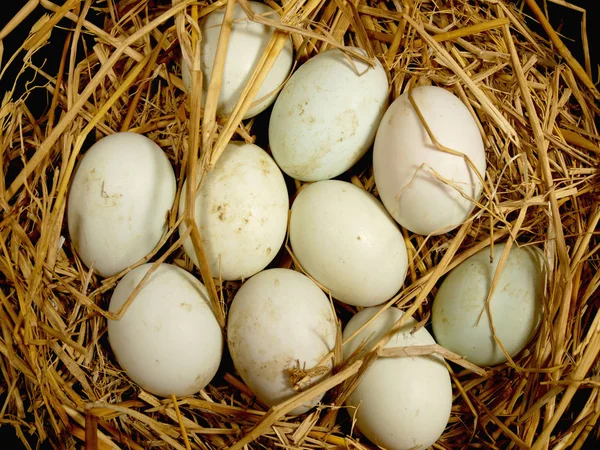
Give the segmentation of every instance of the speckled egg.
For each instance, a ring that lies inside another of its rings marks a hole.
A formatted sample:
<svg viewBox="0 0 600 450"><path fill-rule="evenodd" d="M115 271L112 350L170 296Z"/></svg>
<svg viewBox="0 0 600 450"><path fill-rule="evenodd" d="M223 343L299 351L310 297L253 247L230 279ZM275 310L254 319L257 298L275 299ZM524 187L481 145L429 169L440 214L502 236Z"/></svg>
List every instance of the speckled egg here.
<svg viewBox="0 0 600 450"><path fill-rule="evenodd" d="M315 181L333 178L349 169L364 155L372 143L380 120L387 104L388 84L385 71L378 61L373 68L361 61L349 58L338 49L331 49L312 57L297 70L286 84L274 105L269 125L270 146L275 160L284 172L296 179L304 181Z"/></svg>
<svg viewBox="0 0 600 450"><path fill-rule="evenodd" d="M282 173L269 155L258 146L241 142L230 142L213 170L208 173L196 198L195 209L196 222L202 237L211 272L214 277L226 280L236 280L250 277L263 269L273 260L283 243L286 233L289 204L287 189ZM186 253L197 266L198 263L192 241L188 236L183 245ZM178 213L183 215L187 196L187 180L184 184ZM184 233L187 227L183 221L180 227L180 233Z"/></svg>
<svg viewBox="0 0 600 450"><path fill-rule="evenodd" d="M271 407L297 394L290 381L290 369L312 369L334 348L337 326L332 304L316 284L303 274L287 269L270 269L257 274L245 283L236 294L229 310L227 327L228 345L236 369L246 384L263 404ZM323 394L292 410L290 414L301 414L318 404ZM311 385L321 379L325 374L313 378ZM330 367L330 360L325 367Z"/></svg>

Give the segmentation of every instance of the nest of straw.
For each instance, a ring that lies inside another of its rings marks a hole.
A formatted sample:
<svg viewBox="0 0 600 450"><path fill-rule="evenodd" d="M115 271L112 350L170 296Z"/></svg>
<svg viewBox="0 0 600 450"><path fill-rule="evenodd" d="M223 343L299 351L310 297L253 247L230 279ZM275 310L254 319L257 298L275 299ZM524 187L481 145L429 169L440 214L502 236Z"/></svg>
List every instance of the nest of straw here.
<svg viewBox="0 0 600 450"><path fill-rule="evenodd" d="M484 135L488 164L485 193L469 220L453 233L431 238L404 233L411 261L404 289L391 301L425 323L440 279L465 258L493 242L542 246L550 264L545 287L545 316L535 341L512 362L486 370L448 363L455 389L451 421L434 448L577 449L599 438L600 394L600 306L599 170L600 140L596 126L598 93L586 71L570 55L533 0L524 11L501 0L444 2L439 0L355 1L283 0L266 2L281 12L281 20L253 15L245 0L238 0L253 20L267 22L277 29L255 74L231 117L215 117L214 97L202 109L198 94L203 82L196 69L191 97L182 92L181 55L197 68L199 43L196 21L227 2L148 2L144 0L66 1L61 7L48 0L30 0L1 34L5 36L37 7L46 10L12 62L36 71L35 85L47 91L50 108L35 118L24 99L5 95L0 112L3 175L0 179L0 316L1 426L12 426L29 449L32 436L61 448L85 447L90 449L143 448L207 449L212 448L372 448L353 427L350 415L343 411L343 399L367 365L367 359L347 365L338 359L333 375L312 389L328 392L320 408L297 418L284 415L306 394L266 411L237 376L227 354L213 383L191 399L160 399L134 386L115 363L105 338L109 294L123 274L101 280L86 269L74 254L65 225L65 195L78 158L94 139L125 129L147 135L165 150L175 168L180 190L186 173L193 174L199 156L201 176L212 167L231 138L265 143L265 120L241 120L268 69L291 33L298 65L325 48L355 45L381 60L389 74L392 100L415 85L432 83L450 89L468 105ZM201 276L222 319L240 283L219 283L205 266L199 272L182 253L174 210L167 237L144 261L171 262ZM45 45L63 45L59 72L48 74L31 56ZM377 195L368 156L342 177ZM544 26L544 37L532 33L523 18L526 11ZM295 268L290 250L284 247L272 265ZM53 42L52 31L59 26L70 30L67 42ZM354 309L336 303L340 324L345 324ZM96 9L104 15L104 27L97 26L86 17ZM290 375L298 383L311 376L311 367ZM82 36L93 36L94 45L81 54ZM292 197L302 183L289 182Z"/></svg>

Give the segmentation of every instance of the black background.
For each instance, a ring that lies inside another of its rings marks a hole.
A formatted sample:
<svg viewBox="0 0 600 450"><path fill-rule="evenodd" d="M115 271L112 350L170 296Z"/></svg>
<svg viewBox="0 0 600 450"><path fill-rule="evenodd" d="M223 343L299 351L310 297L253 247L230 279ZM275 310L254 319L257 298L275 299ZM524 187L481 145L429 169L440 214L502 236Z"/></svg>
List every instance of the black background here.
<svg viewBox="0 0 600 450"><path fill-rule="evenodd" d="M568 46L575 57L584 65L583 50L581 40L581 13L547 2L551 22L555 30L559 31L563 37L563 41ZM592 62L593 80L598 80L598 65L600 61L600 45L600 27L596 25L597 14L594 7L598 4L599 0L570 0L570 2L587 10L588 39ZM43 65L45 71L52 74L57 72L62 51L67 32L59 29L54 29L50 40L51 45L47 46L35 56L34 60L39 65ZM4 40L4 54L2 60L2 67L19 47L27 36L31 28L44 11L40 5L26 20ZM30 94L27 103L35 116L42 115L49 102L46 89L37 89ZM0 96L4 96L5 92L13 88L12 83L22 65L23 51L12 64L0 82ZM13 17L26 2L22 0L2 0L1 5L0 29ZM0 449L15 450L23 448L15 436L12 426L0 426ZM17 98L24 90L24 83L33 79L34 73L30 71L22 76L15 92ZM531 29L545 37L543 30L534 23L530 23ZM87 18L101 24L101 20L92 13ZM591 441L591 436L588 442L589 448L597 448ZM49 443L41 446L41 450L50 449ZM71 21L59 24L67 27L72 26ZM0 405L4 403L4 396L0 396ZM59 5L64 1L54 0ZM530 14L529 10L525 7L525 13ZM32 445L35 449L35 443L32 438Z"/></svg>

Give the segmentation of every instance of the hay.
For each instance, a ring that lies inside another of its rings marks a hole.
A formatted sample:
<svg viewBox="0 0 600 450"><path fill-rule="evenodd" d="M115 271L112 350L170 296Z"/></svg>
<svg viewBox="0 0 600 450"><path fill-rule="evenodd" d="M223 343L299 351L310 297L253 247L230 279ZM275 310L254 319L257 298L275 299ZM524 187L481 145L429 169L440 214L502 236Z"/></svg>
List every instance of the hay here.
<svg viewBox="0 0 600 450"><path fill-rule="evenodd" d="M87 139L127 129L148 135L166 151L178 176L178 199L185 175L202 180L232 138L252 141L266 133L259 120L240 121L291 32L298 63L332 46L355 45L380 58L389 73L392 99L418 85L433 83L450 89L468 105L484 137L489 162L484 193L470 219L454 232L434 238L404 234L410 257L409 275L402 291L386 305L399 305L424 323L441 276L490 243L505 241L510 245L541 245L548 259L544 321L534 343L516 359L485 371L436 346L419 351L436 352L459 365L448 365L456 389L450 424L434 448L579 448L600 436L597 425L600 414L600 276L598 223L600 215L598 92L590 79L589 49L584 48L586 70L574 60L534 0L527 0L523 11L539 21L550 40L531 32L518 9L502 1L466 1L396 0L392 2L297 0L283 1L281 21L254 15L245 0L238 0L252 19L278 28L230 118L215 117L228 27L224 27L205 110L196 96L183 94L178 63L181 52L192 69L192 94L202 92L197 19L227 3L230 16L232 2L198 3L176 0L170 4L133 0L101 2L105 17L104 30L86 19L95 2L71 0L59 6L48 0L30 0L0 33L0 40L6 38L36 8L47 12L16 55L3 55L2 74L8 64L22 64L36 72L36 84L47 90L51 107L42 117L33 117L24 98L4 97L0 114L3 175L0 179L0 317L1 425L14 427L24 444L30 434L57 447L99 449L169 447L180 449L291 447L295 448L372 447L352 426L351 415L341 412L343 401L374 358L388 356L381 341L364 356L341 362L341 336L332 355L336 374L266 412L236 375L228 356L212 384L191 399L159 399L135 387L115 364L105 338L108 297L123 274L102 280L91 274L75 256L64 225L65 195L79 153L85 150ZM239 283L223 283L211 276L198 230L192 222L194 204L189 200L184 216L202 267L198 272L182 252L175 206L169 218L169 233L154 252L142 261L172 262L203 277L221 324ZM45 45L54 45L51 32L57 25L70 28L58 72L50 75L32 62L31 56ZM363 161L343 177L376 195L371 164ZM284 415L315 393L329 391L321 408L296 419ZM84 33L97 39L86 55L76 54ZM298 369L292 375L298 387L319 367ZM295 260L287 248L273 264L291 268ZM346 321L353 309L336 303L339 319ZM415 348L395 351L414 355Z"/></svg>

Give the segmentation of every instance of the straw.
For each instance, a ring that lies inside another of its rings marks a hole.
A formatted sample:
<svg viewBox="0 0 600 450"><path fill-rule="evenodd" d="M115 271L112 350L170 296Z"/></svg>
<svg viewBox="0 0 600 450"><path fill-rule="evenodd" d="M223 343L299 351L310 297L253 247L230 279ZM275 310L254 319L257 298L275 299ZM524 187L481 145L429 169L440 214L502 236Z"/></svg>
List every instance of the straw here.
<svg viewBox="0 0 600 450"><path fill-rule="evenodd" d="M600 93L588 74L579 63L572 55L568 48L564 45L558 34L555 32L546 16L540 9L535 0L525 0L525 1L546 32L559 53L566 61L576 74L581 81L589 88L591 93L598 99L600 99ZM589 58L589 51L585 45L586 50L587 58Z"/></svg>

